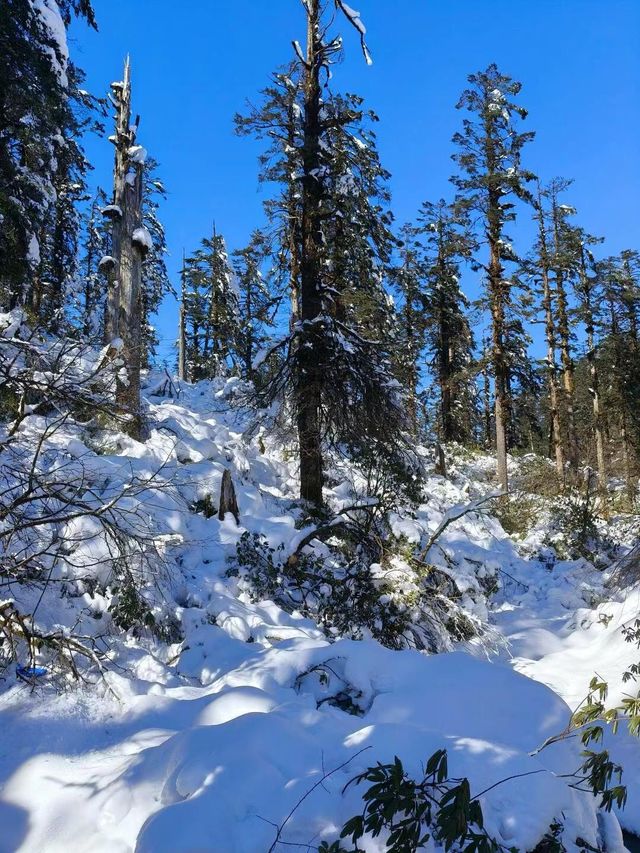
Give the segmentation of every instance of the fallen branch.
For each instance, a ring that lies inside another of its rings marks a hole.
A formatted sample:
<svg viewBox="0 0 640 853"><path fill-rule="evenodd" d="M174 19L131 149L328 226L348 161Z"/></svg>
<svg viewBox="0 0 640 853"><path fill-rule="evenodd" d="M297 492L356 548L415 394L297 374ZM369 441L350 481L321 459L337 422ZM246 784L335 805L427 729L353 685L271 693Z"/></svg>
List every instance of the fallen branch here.
<svg viewBox="0 0 640 853"><path fill-rule="evenodd" d="M473 502L460 509L458 512L447 511L441 523L431 535L427 543L423 549L415 559L419 562L425 561L431 548L448 527L454 522L466 515L477 510L482 505L490 501L504 496L505 493L500 493L488 495Z"/></svg>
<svg viewBox="0 0 640 853"><path fill-rule="evenodd" d="M352 512L366 510L373 511L378 505L378 500L367 504L357 504L344 508L332 519L324 524L318 525L306 531L297 542L294 550L287 559L287 564L292 565L296 563L299 554L305 546L315 539L322 541L327 537L334 534L340 530L349 529L355 529L356 526L354 521L346 516Z"/></svg>

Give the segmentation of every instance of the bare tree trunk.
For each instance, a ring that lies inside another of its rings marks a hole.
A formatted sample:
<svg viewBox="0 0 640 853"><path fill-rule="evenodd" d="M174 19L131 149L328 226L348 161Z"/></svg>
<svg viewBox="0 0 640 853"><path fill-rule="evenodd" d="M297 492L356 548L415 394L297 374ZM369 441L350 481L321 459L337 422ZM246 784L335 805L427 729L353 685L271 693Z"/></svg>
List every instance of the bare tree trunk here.
<svg viewBox="0 0 640 853"><path fill-rule="evenodd" d="M599 390L599 376L595 349L593 308L591 301L591 291L587 276L584 246L581 253L581 286L583 297L583 307L585 315L585 323L587 338L587 357L590 379L590 391L592 398L592 406L599 488L602 497L607 498L607 474L605 458L603 426Z"/></svg>
<svg viewBox="0 0 640 853"><path fill-rule="evenodd" d="M230 471L226 468L223 473L220 496L218 517L220 521L224 521L226 514L230 512L234 517L237 525L239 522L239 510L235 490L231 476Z"/></svg>
<svg viewBox="0 0 640 853"><path fill-rule="evenodd" d="M109 259L104 259L101 265L107 276L107 297L105 321L104 340L105 344L111 344L119 335L120 272L119 265L123 240L123 221L128 152L130 145L131 101L131 82L129 57L126 58L122 83L112 84L112 100L116 106L116 135L111 138L115 146L114 181L112 203L102 212L111 222L111 253Z"/></svg>
<svg viewBox="0 0 640 853"><path fill-rule="evenodd" d="M543 307L545 318L545 330L547 345L547 376L549 392L549 412L551 424L551 433L557 474L560 481L563 486L565 481L564 458L564 451L558 403L558 395L556 357L556 336L551 289L549 277L550 270L545 227L544 215L540 191L538 191L538 203L537 208L539 225L540 257L543 288Z"/></svg>
<svg viewBox="0 0 640 853"><path fill-rule="evenodd" d="M185 281L186 275L184 251L183 254L183 261L181 273L181 288L179 312L178 352L178 378L182 381L186 381L186 339L185 316Z"/></svg>
<svg viewBox="0 0 640 853"><path fill-rule="evenodd" d="M141 412L140 385L141 355L141 273L143 256L146 248L140 239L136 239L136 230L142 227L141 214L142 186L142 164L135 162L125 189L125 204L123 213L124 237L121 247L120 264L120 285L119 326L122 343L122 359L124 363L124 375L118 374L116 393L116 400L129 415L128 434L139 441L143 436L143 426Z"/></svg>
<svg viewBox="0 0 640 853"><path fill-rule="evenodd" d="M320 418L321 413L322 361L321 355L322 341L321 332L318 328L322 311L321 296L321 258L322 236L320 211L322 192L320 175L321 157L320 145L321 137L321 98L320 75L322 56L322 47L320 31L320 0L307 0L305 6L307 13L307 51L304 90L304 129L301 234L302 250L300 268L300 298L301 320L305 327L305 346L300 347L297 354L298 370L296 394L297 424L300 460L300 497L316 505L322 505L323 469Z"/></svg>
<svg viewBox="0 0 640 853"><path fill-rule="evenodd" d="M505 301L506 295L499 247L500 233L497 213L499 201L490 199L489 208L489 225L488 232L490 248L490 261L488 269L490 302L492 321L492 354L495 389L495 426L497 469L497 478L505 494L508 492L507 448L507 426L509 414L508 381L508 368L505 358L504 340L505 320Z"/></svg>
<svg viewBox="0 0 640 853"><path fill-rule="evenodd" d="M124 370L118 372L116 384L116 403L129 414L127 433L139 441L143 436L140 395L141 315L140 293L142 260L147 247L138 230L142 225L141 212L143 164L137 158L132 161L130 150L135 141L136 130L131 124L131 85L130 62L126 58L123 83L113 84L113 100L117 107L115 145L114 194L112 204L103 211L112 220L112 255L105 266L108 277L108 292L105 331L106 342L113 345L111 355L122 359Z"/></svg>
<svg viewBox="0 0 640 853"><path fill-rule="evenodd" d="M487 449L491 448L492 444L491 415L490 390L490 385L487 360L488 349L486 340L483 340L483 357L485 364L482 374L483 381L482 385L485 443Z"/></svg>

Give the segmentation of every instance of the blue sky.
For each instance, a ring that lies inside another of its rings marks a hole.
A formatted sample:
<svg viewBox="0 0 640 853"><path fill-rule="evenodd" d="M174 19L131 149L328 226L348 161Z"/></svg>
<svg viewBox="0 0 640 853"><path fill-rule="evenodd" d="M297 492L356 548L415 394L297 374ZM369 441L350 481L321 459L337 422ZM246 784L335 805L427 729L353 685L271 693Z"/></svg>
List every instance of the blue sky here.
<svg viewBox="0 0 640 853"><path fill-rule="evenodd" d="M339 20L346 47L344 62L334 70L334 89L360 93L381 118L377 129L382 161L392 174L393 209L399 224L413 218L422 200L451 196L451 138L463 118L454 106L469 74L495 61L504 72L524 83L520 102L530 111L525 126L538 132L535 142L526 149L525 164L545 179L558 175L576 179L568 201L578 208L580 225L606 239L604 253L639 246L640 180L640 0L350 0L366 23L374 64L368 68L362 60L356 32ZM183 248L192 250L215 222L231 249L243 246L263 217L261 205L266 191L257 181L258 144L234 135L232 116L267 83L270 72L292 58L291 40L304 38L304 13L298 0L94 0L100 31L96 34L77 24L71 32L71 54L86 71L91 92L103 94L111 80L120 79L123 57L130 52L133 66L134 111L141 114L139 140L159 162L169 196L161 211L170 251L169 268L175 282ZM109 187L113 152L107 140L90 139L87 148L97 182ZM178 309L168 301L157 320L162 356L172 361ZM532 228L527 216L512 230L517 250L525 251Z"/></svg>

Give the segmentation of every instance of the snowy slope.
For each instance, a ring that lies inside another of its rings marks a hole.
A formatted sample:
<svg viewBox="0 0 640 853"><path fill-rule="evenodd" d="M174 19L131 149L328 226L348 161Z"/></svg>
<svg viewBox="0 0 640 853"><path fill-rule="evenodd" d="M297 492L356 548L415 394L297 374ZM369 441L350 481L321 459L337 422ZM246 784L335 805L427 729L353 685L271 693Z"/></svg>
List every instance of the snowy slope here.
<svg viewBox="0 0 640 853"><path fill-rule="evenodd" d="M447 747L451 775L469 777L473 794L492 788L481 797L487 830L508 847L531 849L557 817L565 822L564 843L571 850L578 835L596 847L606 838L608 850L622 849L616 822L598 814L593 798L570 788L559 775L573 772L579 763L579 745L569 740L531 756L531 752L567 725L570 708L589 682L591 654L617 674L622 641L613 624L605 631L587 605L602 591L602 576L586 563L557 563L551 572L544 562L523 557L495 519L474 512L448 527L431 559L454 565L469 613L494 627L463 650L432 656L414 651L389 651L371 639L329 642L316 625L269 602L252 602L225 571L243 529L264 534L274 547L296 538L295 470L275 441L259 429L248 432L250 416L231 404L235 384L185 387L178 401L149 396L152 436L143 446L122 436L66 435L66 445L116 482L155 471L160 484L144 505L150 531L165 537L164 566L157 582L165 597L164 614L181 623L184 639L168 646L148 637L116 639L108 681L117 699L100 684L60 694L45 685L33 693L8 677L0 695L0 851L99 853L267 852L283 823L282 841L302 847L335 837L343 822L361 809L361 790L343 787L361 768L399 756L415 776L435 749ZM398 515L393 524L410 540L422 540L440 524L446 511L491 491L487 460L478 459L453 471L450 480L432 475L424 488L428 499L411 517ZM241 526L193 511L193 501L218 494L224 468L231 470L238 494ZM48 601L42 616L51 624L70 623L80 611L89 623L99 606L85 589L72 596ZM496 573L502 586L491 614L478 590L478 575ZM629 826L637 825L640 807L631 791ZM630 762L640 768L637 743L625 745ZM346 497L344 484L337 484L332 500L337 507ZM353 714L336 707L336 697L348 696ZM381 840L368 842L367 851L383 851ZM622 604L613 604L617 618L623 619Z"/></svg>

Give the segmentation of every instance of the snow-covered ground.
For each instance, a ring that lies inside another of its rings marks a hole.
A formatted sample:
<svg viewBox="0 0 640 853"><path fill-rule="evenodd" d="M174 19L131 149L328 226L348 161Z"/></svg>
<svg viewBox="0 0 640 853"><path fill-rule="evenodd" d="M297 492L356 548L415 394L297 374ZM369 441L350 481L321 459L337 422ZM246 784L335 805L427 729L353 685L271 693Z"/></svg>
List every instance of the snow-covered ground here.
<svg viewBox="0 0 640 853"><path fill-rule="evenodd" d="M246 435L247 419L229 404L231 388L184 387L179 401L150 396L152 437L143 445L121 437L66 435L66 446L116 481L160 469L161 486L145 504L150 528L166 535L165 568L158 582L167 599L166 610L181 623L184 640L169 645L130 636L116 643L116 657L104 683L60 693L43 684L34 692L8 674L0 694L0 853L188 853L267 853L280 826L282 843L273 850L304 849L336 836L343 822L361 809L361 789L344 784L366 766L398 756L414 776L437 748L448 749L450 775L470 778L472 793L481 795L486 829L508 848L532 849L555 818L563 820L566 849L575 849L576 836L610 851L623 846L616 820L598 812L593 797L570 788L562 775L577 770L580 745L572 738L531 755L548 738L563 730L595 671L611 681L613 701L626 689L618 677L638 653L622 638L621 627L640 610L640 592L600 605L604 575L585 561L548 562L523 556L536 548L517 546L493 517L473 512L447 527L432 559L454 559L464 607L493 628L463 648L437 655L385 649L372 639L328 641L316 625L269 602L252 602L225 570L244 529L263 534L274 547L296 538L295 470L273 438L260 429ZM449 480L432 474L424 490L429 499L410 517L396 517L394 524L410 540L423 539L439 525L446 511L490 492L489 460L476 458L454 469ZM620 736L612 748L624 764L630 799L623 821L640 832L640 744ZM223 469L229 468L237 488L241 525L192 511L195 500L218 495ZM70 624L78 609L100 611L100 602L79 587L75 596L46 602L43 619ZM501 584L489 607L476 592L478 573L496 573ZM336 697L348 697L352 714L340 709ZM364 848L371 853L385 849L379 838ZM337 506L343 493L339 483L332 498Z"/></svg>

